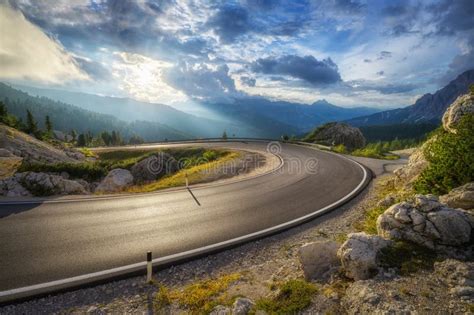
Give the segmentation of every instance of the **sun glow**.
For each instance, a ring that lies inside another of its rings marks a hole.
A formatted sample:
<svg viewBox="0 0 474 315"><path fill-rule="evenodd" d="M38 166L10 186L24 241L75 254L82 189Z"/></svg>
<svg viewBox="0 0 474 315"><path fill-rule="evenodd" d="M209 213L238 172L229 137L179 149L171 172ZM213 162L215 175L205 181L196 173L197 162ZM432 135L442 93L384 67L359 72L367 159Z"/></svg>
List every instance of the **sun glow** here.
<svg viewBox="0 0 474 315"><path fill-rule="evenodd" d="M187 100L186 95L170 86L163 81L162 77L165 70L173 65L164 61L154 59L137 54L125 53L126 52L117 53L114 54L118 57L113 66L113 73L116 78L120 79L121 83L120 88L128 93L135 98L139 100L150 102L167 103L167 104L178 101L183 101Z"/></svg>

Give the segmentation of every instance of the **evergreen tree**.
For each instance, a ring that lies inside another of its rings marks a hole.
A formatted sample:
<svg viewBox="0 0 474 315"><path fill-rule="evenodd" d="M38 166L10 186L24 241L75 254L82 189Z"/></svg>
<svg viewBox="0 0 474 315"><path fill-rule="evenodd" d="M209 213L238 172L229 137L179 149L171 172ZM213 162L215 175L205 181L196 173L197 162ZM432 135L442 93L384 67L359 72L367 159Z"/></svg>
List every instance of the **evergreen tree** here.
<svg viewBox="0 0 474 315"><path fill-rule="evenodd" d="M77 144L77 146L81 147L85 147L87 144L86 139L86 135L81 133L78 137Z"/></svg>
<svg viewBox="0 0 474 315"><path fill-rule="evenodd" d="M228 138L226 131L224 129L223 135L222 133L222 138L223 140L227 140Z"/></svg>
<svg viewBox="0 0 474 315"><path fill-rule="evenodd" d="M0 101L0 121L4 123L7 119L8 116L8 112L5 104L4 103Z"/></svg>
<svg viewBox="0 0 474 315"><path fill-rule="evenodd" d="M46 115L45 120L45 125L47 134L50 136L52 135L53 128L52 123L50 119L49 115Z"/></svg>
<svg viewBox="0 0 474 315"><path fill-rule="evenodd" d="M34 117L30 111L31 110L27 110L27 118L26 129L25 131L30 134L36 135L38 134L38 130L37 123L34 118Z"/></svg>
<svg viewBox="0 0 474 315"><path fill-rule="evenodd" d="M73 130L75 129L71 130L70 134L72 138L72 142L76 142L77 138L77 134L75 130Z"/></svg>

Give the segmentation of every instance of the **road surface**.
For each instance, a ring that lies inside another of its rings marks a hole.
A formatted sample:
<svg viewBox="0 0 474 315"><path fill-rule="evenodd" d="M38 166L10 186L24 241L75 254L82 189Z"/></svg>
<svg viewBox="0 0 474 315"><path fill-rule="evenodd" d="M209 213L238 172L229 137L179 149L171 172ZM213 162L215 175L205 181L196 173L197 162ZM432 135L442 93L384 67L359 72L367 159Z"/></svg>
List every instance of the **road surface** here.
<svg viewBox="0 0 474 315"><path fill-rule="evenodd" d="M281 156L285 165L279 170L262 176L232 183L191 188L200 206L187 190L183 190L125 197L52 203L0 205L0 291L8 290L81 275L144 261L146 251L153 251L154 257L170 255L221 242L273 227L309 214L336 202L345 197L359 187L366 176L365 172L358 164L333 154L295 145L282 145ZM265 150L268 143L258 142L230 142L218 144L212 144L238 149ZM311 173L304 169L305 164L311 166Z"/></svg>

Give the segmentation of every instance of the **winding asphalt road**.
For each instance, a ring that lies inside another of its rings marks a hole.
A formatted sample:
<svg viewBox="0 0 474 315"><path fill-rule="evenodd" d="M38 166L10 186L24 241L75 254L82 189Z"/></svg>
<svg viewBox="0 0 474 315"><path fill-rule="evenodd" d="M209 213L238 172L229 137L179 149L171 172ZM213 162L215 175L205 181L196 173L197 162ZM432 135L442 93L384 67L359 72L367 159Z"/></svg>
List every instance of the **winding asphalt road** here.
<svg viewBox="0 0 474 315"><path fill-rule="evenodd" d="M167 191L152 194L54 203L0 205L0 292L13 289L142 262L147 251L153 251L154 257L171 255L255 233L312 214L316 211L332 205L358 192L367 176L363 168L354 162L336 155L296 145L283 145L280 155L284 162L283 168L268 174L238 182L192 188L192 192L199 202L200 207L187 190ZM268 143L258 142L228 142L212 145L238 149L265 150ZM311 165L313 172L308 172L297 163ZM314 160L318 169L314 173Z"/></svg>

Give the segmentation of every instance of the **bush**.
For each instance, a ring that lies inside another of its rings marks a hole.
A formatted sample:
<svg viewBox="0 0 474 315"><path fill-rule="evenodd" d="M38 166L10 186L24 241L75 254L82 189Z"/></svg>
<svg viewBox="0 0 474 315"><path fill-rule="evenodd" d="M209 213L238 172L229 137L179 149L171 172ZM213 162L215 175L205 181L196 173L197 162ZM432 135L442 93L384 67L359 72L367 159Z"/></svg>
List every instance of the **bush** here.
<svg viewBox="0 0 474 315"><path fill-rule="evenodd" d="M444 194L457 187L474 180L474 115L470 114L462 118L457 127L457 133L450 133L440 128L435 132L431 141L427 143L424 153L425 158L430 164L421 174L414 184L414 188L416 192L424 194L431 193L438 195Z"/></svg>
<svg viewBox="0 0 474 315"><path fill-rule="evenodd" d="M333 151L339 153L345 154L348 153L347 149L344 144L340 144L332 148Z"/></svg>
<svg viewBox="0 0 474 315"><path fill-rule="evenodd" d="M98 180L106 175L108 171L107 168L92 162L87 162L83 163L61 163L49 164L23 163L18 170L18 172L24 172L29 171L36 172L57 173L66 172L73 178L80 178L85 180L92 181Z"/></svg>
<svg viewBox="0 0 474 315"><path fill-rule="evenodd" d="M256 308L260 309L272 314L295 314L301 311L310 305L312 297L317 291L316 286L303 280L289 280L281 286L279 294L273 299L266 298L256 301Z"/></svg>

